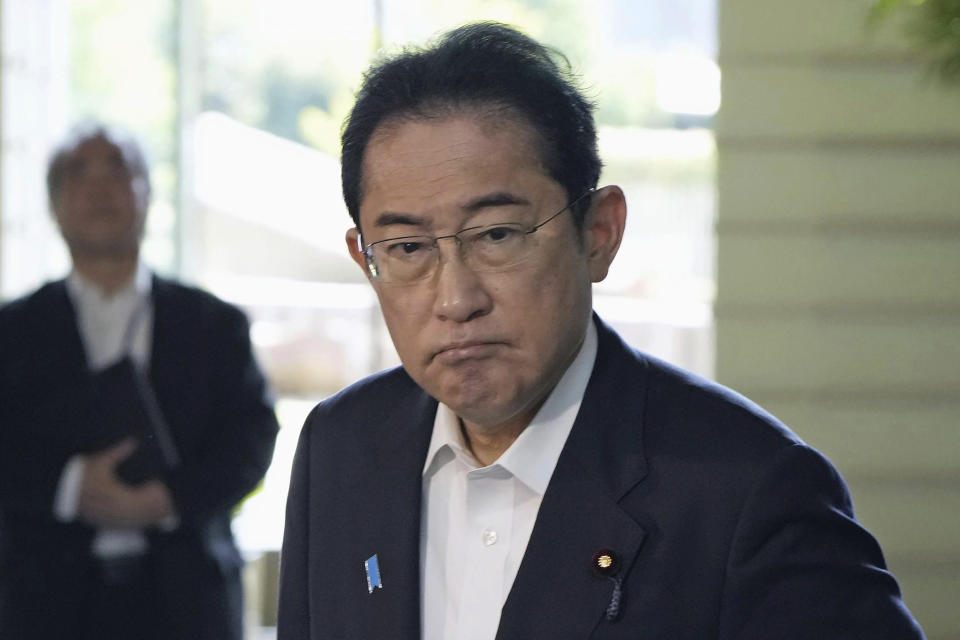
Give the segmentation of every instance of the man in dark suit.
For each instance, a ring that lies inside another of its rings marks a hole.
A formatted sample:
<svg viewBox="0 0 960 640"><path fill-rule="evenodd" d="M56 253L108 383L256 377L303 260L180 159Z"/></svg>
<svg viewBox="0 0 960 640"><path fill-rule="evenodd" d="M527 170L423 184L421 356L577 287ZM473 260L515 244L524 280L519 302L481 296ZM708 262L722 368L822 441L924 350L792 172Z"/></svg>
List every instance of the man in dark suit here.
<svg viewBox="0 0 960 640"><path fill-rule="evenodd" d="M856 522L844 483L830 463L762 409L730 391L629 348L591 309L591 283L603 280L618 249L627 215L624 195L617 186L596 187L600 169L592 112L553 53L502 25L480 24L457 29L426 50L408 50L369 71L343 133L343 185L346 204L356 226L347 233L348 251L370 279L403 366L363 380L317 406L304 426L293 469L281 566L279 639L566 639L922 638L874 539Z"/></svg>
<svg viewBox="0 0 960 640"><path fill-rule="evenodd" d="M3 547L0 559L0 637L22 640L191 638L239 640L242 636L241 559L230 530L231 509L259 482L271 459L277 425L266 384L252 356L247 319L239 310L206 293L151 274L138 258L150 191L146 164L136 141L116 129L95 125L77 129L52 156L47 177L51 207L72 259L72 273L0 308L0 501Z"/></svg>

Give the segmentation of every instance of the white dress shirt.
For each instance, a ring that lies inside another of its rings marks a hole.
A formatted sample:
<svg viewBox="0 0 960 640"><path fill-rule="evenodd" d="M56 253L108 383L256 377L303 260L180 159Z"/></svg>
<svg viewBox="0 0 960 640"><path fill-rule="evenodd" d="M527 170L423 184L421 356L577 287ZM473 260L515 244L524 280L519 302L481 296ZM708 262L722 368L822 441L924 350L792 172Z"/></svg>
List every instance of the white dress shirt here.
<svg viewBox="0 0 960 640"><path fill-rule="evenodd" d="M531 534L544 493L576 417L598 352L596 330L591 321L580 351L527 428L493 464L481 468L463 441L459 419L447 405L439 404L423 472L421 544L421 625L424 640L492 640L496 635L502 607L511 588Z"/></svg>
<svg viewBox="0 0 960 640"><path fill-rule="evenodd" d="M75 271L71 272L66 281L66 287L76 314L77 325L84 349L88 368L94 372L104 369L128 355L138 367L145 370L149 364L153 324L153 312L151 300L152 274L143 263L138 263L134 278L119 290L106 296L100 288ZM99 529L94 540L93 552L101 558L143 553L147 545L143 532L138 529L125 528L121 529ZM74 456L67 463L61 477L54 503L54 514L59 520L68 521L76 519L79 503L80 486L83 474L83 462L80 456Z"/></svg>

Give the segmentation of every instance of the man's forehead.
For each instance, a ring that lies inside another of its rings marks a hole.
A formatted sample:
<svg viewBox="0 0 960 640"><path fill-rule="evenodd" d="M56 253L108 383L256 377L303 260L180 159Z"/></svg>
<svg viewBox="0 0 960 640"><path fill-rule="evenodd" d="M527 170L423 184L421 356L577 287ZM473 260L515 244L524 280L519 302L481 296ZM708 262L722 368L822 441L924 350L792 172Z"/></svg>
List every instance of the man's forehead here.
<svg viewBox="0 0 960 640"><path fill-rule="evenodd" d="M461 150L455 142L435 158L405 158L405 152L395 156L386 151L384 160L370 162L366 196L361 202L361 215L365 225L380 226L403 224L427 227L465 222L484 213L501 210L505 207L527 207L538 204L553 188L561 189L535 159L520 158L512 161L497 153L484 153L484 149L468 148Z"/></svg>
<svg viewBox="0 0 960 640"><path fill-rule="evenodd" d="M514 174L521 172L551 178L542 163L537 147L531 140L537 135L528 125L504 117L497 120L471 112L440 117L394 120L384 123L373 134L365 152L361 175L361 209L371 194L414 197L425 201L455 191L461 192L461 199L475 197L491 191L509 189L519 176L504 172L504 166L509 166Z"/></svg>
<svg viewBox="0 0 960 640"><path fill-rule="evenodd" d="M409 152L429 155L445 151L468 153L477 141L477 132L490 145L528 159L533 163L542 164L541 143L539 133L527 120L512 110L472 107L430 115L406 116L395 116L385 120L377 126L370 138L364 155L363 170L364 176L398 157L394 154ZM400 162L407 161L399 157Z"/></svg>
<svg viewBox="0 0 960 640"><path fill-rule="evenodd" d="M68 158L71 163L81 163L93 159L106 159L129 164L131 160L129 152L125 152L122 144L113 141L101 134L80 140L68 154Z"/></svg>

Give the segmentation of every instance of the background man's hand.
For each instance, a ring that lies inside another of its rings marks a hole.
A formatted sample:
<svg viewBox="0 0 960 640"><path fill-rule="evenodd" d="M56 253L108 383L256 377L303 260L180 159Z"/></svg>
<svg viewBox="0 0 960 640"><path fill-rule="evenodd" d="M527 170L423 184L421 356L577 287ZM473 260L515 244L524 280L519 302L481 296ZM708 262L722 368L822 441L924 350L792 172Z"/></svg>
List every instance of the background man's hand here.
<svg viewBox="0 0 960 640"><path fill-rule="evenodd" d="M117 476L116 469L136 448L136 441L128 438L104 450L84 457L84 472L81 484L78 512L81 519L94 526L115 527L143 527L160 523L174 513L173 501L164 483L154 480L134 487L126 484Z"/></svg>

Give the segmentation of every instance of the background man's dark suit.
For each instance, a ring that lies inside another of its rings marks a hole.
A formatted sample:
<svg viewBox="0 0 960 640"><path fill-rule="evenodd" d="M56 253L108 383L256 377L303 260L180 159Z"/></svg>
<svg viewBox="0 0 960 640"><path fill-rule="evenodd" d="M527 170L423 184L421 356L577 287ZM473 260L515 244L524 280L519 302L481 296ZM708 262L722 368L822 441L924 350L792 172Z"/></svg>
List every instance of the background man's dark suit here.
<svg viewBox="0 0 960 640"><path fill-rule="evenodd" d="M182 465L166 479L181 520L173 533L149 532L150 560L155 572L161 638L239 638L241 613L240 558L230 530L231 508L258 483L271 459L277 425L263 377L252 356L247 322L241 311L201 291L153 277L154 322L149 376L182 459ZM83 607L86 572L91 570L90 546L95 530L80 522L65 524L53 520L53 499L59 477L69 456L89 450L85 435L97 419L93 378L88 370L74 312L64 282L59 280L0 309L0 493L4 548L0 563L0 629L4 638L68 638L78 610ZM43 623L45 630L29 634L19 625Z"/></svg>
<svg viewBox="0 0 960 640"><path fill-rule="evenodd" d="M501 616L498 639L639 638L661 639L806 638L906 639L923 637L899 598L899 590L874 539L856 523L845 485L831 464L763 410L734 393L630 349L600 321L597 361L576 421L545 494L527 550ZM304 427L294 466L281 567L280 640L347 638L413 639L419 637L419 574L421 475L437 405L399 368L356 384L316 408ZM624 590L621 610L615 622L604 618L614 585L591 570L591 556L602 547L617 553ZM363 561L377 553L384 587L368 593Z"/></svg>

